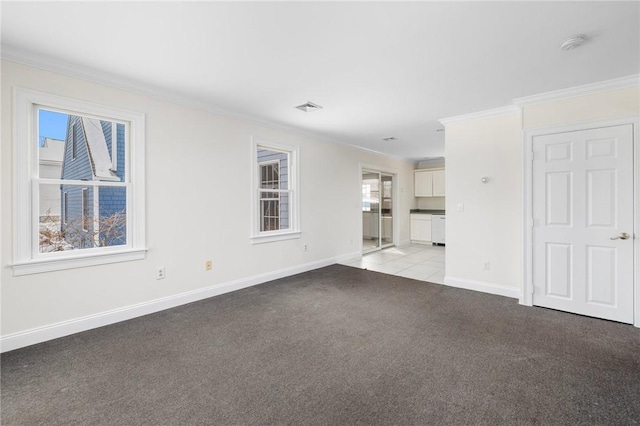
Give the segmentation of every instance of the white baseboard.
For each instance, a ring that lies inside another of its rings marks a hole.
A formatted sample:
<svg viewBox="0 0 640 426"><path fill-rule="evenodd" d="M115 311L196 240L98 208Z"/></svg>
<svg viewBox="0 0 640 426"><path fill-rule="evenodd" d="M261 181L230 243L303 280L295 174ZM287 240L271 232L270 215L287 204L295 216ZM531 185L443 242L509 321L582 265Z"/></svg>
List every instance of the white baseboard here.
<svg viewBox="0 0 640 426"><path fill-rule="evenodd" d="M144 302L87 316L69 320L10 334L0 337L0 352L5 352L73 334L146 315L215 296L285 277L346 261L361 256L360 251L291 267L215 285L208 287Z"/></svg>
<svg viewBox="0 0 640 426"><path fill-rule="evenodd" d="M458 278L446 276L444 280L445 285L460 288L482 292L491 294L519 299L521 295L521 290L516 288L503 286L491 283Z"/></svg>

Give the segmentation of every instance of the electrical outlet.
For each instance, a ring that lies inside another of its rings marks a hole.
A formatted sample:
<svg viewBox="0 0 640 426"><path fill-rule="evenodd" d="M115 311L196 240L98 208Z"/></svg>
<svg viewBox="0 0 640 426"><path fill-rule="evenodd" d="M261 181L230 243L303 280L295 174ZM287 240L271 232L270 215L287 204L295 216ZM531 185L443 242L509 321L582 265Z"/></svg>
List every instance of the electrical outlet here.
<svg viewBox="0 0 640 426"><path fill-rule="evenodd" d="M205 270L207 271L211 271L212 269L212 262L211 260L207 260L205 263Z"/></svg>
<svg viewBox="0 0 640 426"><path fill-rule="evenodd" d="M490 262L488 261L487 260L484 264L484 270L489 271L490 269Z"/></svg>
<svg viewBox="0 0 640 426"><path fill-rule="evenodd" d="M303 251L307 252L308 250L308 245L306 244L304 244L303 249Z"/></svg>
<svg viewBox="0 0 640 426"><path fill-rule="evenodd" d="M166 278L165 267L158 267L156 271L156 279L159 280Z"/></svg>
<svg viewBox="0 0 640 426"><path fill-rule="evenodd" d="M462 203L458 203L457 206L457 211L460 212L464 212L464 204Z"/></svg>

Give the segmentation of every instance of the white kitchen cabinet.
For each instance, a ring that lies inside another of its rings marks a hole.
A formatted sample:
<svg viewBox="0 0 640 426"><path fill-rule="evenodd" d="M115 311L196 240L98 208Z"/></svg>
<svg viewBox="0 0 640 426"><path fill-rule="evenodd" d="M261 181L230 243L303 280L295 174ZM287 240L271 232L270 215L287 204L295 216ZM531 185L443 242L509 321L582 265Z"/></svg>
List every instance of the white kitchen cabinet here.
<svg viewBox="0 0 640 426"><path fill-rule="evenodd" d="M433 172L425 170L416 170L414 173L414 192L416 197L429 197L433 196Z"/></svg>
<svg viewBox="0 0 640 426"><path fill-rule="evenodd" d="M445 197L444 169L428 169L424 170L414 170L414 197Z"/></svg>
<svg viewBox="0 0 640 426"><path fill-rule="evenodd" d="M445 197L445 170L437 170L433 172L433 188L432 192L434 197Z"/></svg>
<svg viewBox="0 0 640 426"><path fill-rule="evenodd" d="M431 227L432 223L430 214L411 214L411 242L416 243L431 243L431 238L432 232Z"/></svg>

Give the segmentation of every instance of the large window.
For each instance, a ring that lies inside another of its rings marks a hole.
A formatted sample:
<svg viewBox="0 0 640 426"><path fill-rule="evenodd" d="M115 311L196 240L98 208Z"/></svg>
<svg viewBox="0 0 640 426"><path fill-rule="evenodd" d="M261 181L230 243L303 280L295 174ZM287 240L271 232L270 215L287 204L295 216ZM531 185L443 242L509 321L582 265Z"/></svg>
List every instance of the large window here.
<svg viewBox="0 0 640 426"><path fill-rule="evenodd" d="M297 177L296 171L297 151L294 149L258 141L254 141L253 149L254 159L254 176L253 180L254 194L254 204L252 243L258 243L299 237L298 213L296 181Z"/></svg>
<svg viewBox="0 0 640 426"><path fill-rule="evenodd" d="M16 201L14 248L14 274L18 275L144 258L144 115L27 90L15 89L15 120L14 143L16 178L15 183Z"/></svg>

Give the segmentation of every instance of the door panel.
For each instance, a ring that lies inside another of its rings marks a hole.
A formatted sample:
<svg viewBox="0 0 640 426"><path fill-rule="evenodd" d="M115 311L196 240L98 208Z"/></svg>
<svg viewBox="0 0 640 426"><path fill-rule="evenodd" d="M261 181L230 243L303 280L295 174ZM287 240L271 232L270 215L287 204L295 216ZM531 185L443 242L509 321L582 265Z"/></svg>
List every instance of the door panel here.
<svg viewBox="0 0 640 426"><path fill-rule="evenodd" d="M571 226L571 220L572 216L571 208L572 172L551 172L546 174L546 185L547 189L546 196L546 222L547 226Z"/></svg>
<svg viewBox="0 0 640 426"><path fill-rule="evenodd" d="M588 170L587 175L587 227L606 227L611 229L616 228L616 201L617 175L616 170Z"/></svg>
<svg viewBox="0 0 640 426"><path fill-rule="evenodd" d="M615 306L616 296L616 285L615 269L617 254L615 248L605 247L587 246L587 303L603 304L611 306Z"/></svg>
<svg viewBox="0 0 640 426"><path fill-rule="evenodd" d="M393 207L393 176L391 175L381 174L380 180L381 192L381 241L380 243L381 247L386 247L393 244L393 218L394 214Z"/></svg>
<svg viewBox="0 0 640 426"><path fill-rule="evenodd" d="M381 172L363 170L361 178L362 192L362 206L363 240L362 244L363 252L369 252L393 245L393 218L394 214L393 203L393 175L382 174Z"/></svg>
<svg viewBox="0 0 640 426"><path fill-rule="evenodd" d="M568 244L547 243L546 248L547 275L546 280L546 295L554 297L558 297L571 299L572 279L572 270L571 266L572 260L572 245Z"/></svg>
<svg viewBox="0 0 640 426"><path fill-rule="evenodd" d="M363 226L363 252L379 249L380 246L379 235L380 193L380 186L379 173L368 171L362 171L362 204Z"/></svg>
<svg viewBox="0 0 640 426"><path fill-rule="evenodd" d="M533 164L533 281L534 287L533 304L541 306L628 323L633 321L633 125L611 127L540 136L533 138L534 159ZM631 234L629 239L612 239L624 232Z"/></svg>

